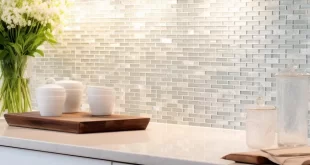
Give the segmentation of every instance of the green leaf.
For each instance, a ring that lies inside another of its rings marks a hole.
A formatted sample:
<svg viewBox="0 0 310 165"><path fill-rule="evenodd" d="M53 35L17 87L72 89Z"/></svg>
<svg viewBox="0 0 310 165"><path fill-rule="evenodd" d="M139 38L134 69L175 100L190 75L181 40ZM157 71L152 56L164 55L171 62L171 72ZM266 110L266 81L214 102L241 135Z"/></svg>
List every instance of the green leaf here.
<svg viewBox="0 0 310 165"><path fill-rule="evenodd" d="M8 50L10 56L15 56L15 54L13 50L10 46L6 46L6 47Z"/></svg>
<svg viewBox="0 0 310 165"><path fill-rule="evenodd" d="M39 54L40 54L40 56L44 57L44 52L42 50L38 49L36 49L35 52Z"/></svg>
<svg viewBox="0 0 310 165"><path fill-rule="evenodd" d="M8 41L1 35L0 36L0 44L3 45Z"/></svg>
<svg viewBox="0 0 310 165"><path fill-rule="evenodd" d="M46 26L47 29L50 30L52 29L52 26L49 22Z"/></svg>
<svg viewBox="0 0 310 165"><path fill-rule="evenodd" d="M32 50L38 49L36 48L41 45L45 42L45 37L37 37L33 43L31 47L31 51Z"/></svg>
<svg viewBox="0 0 310 165"><path fill-rule="evenodd" d="M1 21L2 27L6 30L4 31L8 31L6 23L3 21Z"/></svg>
<svg viewBox="0 0 310 165"><path fill-rule="evenodd" d="M54 39L48 39L47 41L52 45L59 43Z"/></svg>
<svg viewBox="0 0 310 165"><path fill-rule="evenodd" d="M31 51L33 52L29 52L29 53L25 55L35 57L34 53L35 55L35 51Z"/></svg>
<svg viewBox="0 0 310 165"><path fill-rule="evenodd" d="M47 31L46 30L45 34L47 37L48 38L53 38L54 40L54 36L51 32Z"/></svg>
<svg viewBox="0 0 310 165"><path fill-rule="evenodd" d="M26 39L24 43L25 48L31 47L29 46L33 43L37 36L33 33L29 33L31 34L27 34L24 38Z"/></svg>
<svg viewBox="0 0 310 165"><path fill-rule="evenodd" d="M18 55L22 55L23 51L21 45L20 45L16 43L9 43L10 46L13 47L15 51Z"/></svg>
<svg viewBox="0 0 310 165"><path fill-rule="evenodd" d="M48 30L45 32L46 38L46 40L52 45L57 44L58 43L55 38L53 34Z"/></svg>
<svg viewBox="0 0 310 165"><path fill-rule="evenodd" d="M8 54L9 53L5 50L1 50L3 51L0 51L0 60L4 59Z"/></svg>
<svg viewBox="0 0 310 165"><path fill-rule="evenodd" d="M22 36L23 35L19 35L16 41L19 45L24 45L24 40Z"/></svg>

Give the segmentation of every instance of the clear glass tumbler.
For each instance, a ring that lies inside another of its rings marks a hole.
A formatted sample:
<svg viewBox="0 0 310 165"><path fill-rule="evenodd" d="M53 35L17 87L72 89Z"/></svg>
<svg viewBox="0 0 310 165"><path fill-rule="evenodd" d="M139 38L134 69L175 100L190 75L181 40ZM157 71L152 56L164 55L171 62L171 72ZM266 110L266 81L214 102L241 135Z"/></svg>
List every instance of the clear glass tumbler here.
<svg viewBox="0 0 310 165"><path fill-rule="evenodd" d="M251 148L258 149L267 148L273 146L275 141L276 125L276 114L275 107L273 106L255 106L257 107L249 108L247 109L246 128L246 139L247 145Z"/></svg>
<svg viewBox="0 0 310 165"><path fill-rule="evenodd" d="M308 111L308 75L291 69L285 72L280 73L277 77L276 85L277 87L277 96L278 126L278 145L281 147L293 147L298 146L307 145L308 131L308 125L307 121Z"/></svg>

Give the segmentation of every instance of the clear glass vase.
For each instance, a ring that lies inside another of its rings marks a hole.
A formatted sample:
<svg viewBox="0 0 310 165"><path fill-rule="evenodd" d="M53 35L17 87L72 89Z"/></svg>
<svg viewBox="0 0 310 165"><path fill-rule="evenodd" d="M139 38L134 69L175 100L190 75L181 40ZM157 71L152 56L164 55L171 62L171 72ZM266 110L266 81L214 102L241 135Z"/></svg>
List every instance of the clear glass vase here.
<svg viewBox="0 0 310 165"><path fill-rule="evenodd" d="M277 98L278 120L278 145L281 147L294 147L298 146L307 145L308 135L308 123L307 119L308 113L308 74L297 71L293 68L292 68L277 75Z"/></svg>
<svg viewBox="0 0 310 165"><path fill-rule="evenodd" d="M15 61L14 59L7 61L0 61L1 71L1 88L0 92L1 108L1 113L20 113L29 111L31 108L31 100L29 84L32 71L26 68L32 67L32 64L29 65L28 62L29 56L18 56Z"/></svg>

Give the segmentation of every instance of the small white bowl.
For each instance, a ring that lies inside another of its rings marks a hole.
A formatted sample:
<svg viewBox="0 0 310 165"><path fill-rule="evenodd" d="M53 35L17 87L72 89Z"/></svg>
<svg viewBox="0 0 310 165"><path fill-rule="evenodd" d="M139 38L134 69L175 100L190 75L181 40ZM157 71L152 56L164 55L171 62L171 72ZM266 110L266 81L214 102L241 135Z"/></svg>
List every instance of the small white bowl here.
<svg viewBox="0 0 310 165"><path fill-rule="evenodd" d="M114 111L115 103L115 96L111 95L99 96L89 95L88 97L88 101L90 108L91 114L95 116L104 115L112 115L113 109Z"/></svg>
<svg viewBox="0 0 310 165"><path fill-rule="evenodd" d="M100 86L89 86L87 87L91 89L102 90L112 90L114 89L110 87Z"/></svg>
<svg viewBox="0 0 310 165"><path fill-rule="evenodd" d="M82 90L66 90L67 95L68 93L77 94L83 94L84 91Z"/></svg>
<svg viewBox="0 0 310 165"><path fill-rule="evenodd" d="M104 87L100 86L88 86L87 91L87 95L114 95L115 92L113 88Z"/></svg>
<svg viewBox="0 0 310 165"><path fill-rule="evenodd" d="M71 89L78 89L83 90L84 86L83 86L82 82L70 80L63 80L61 81L56 81L56 85L57 84L64 87L66 90Z"/></svg>
<svg viewBox="0 0 310 165"><path fill-rule="evenodd" d="M40 115L43 116L61 116L62 113L64 108L64 103L66 99L66 94L65 89L61 86L54 84L47 84L36 89L36 98L38 106L38 110L40 111Z"/></svg>
<svg viewBox="0 0 310 165"><path fill-rule="evenodd" d="M66 98L65 96L53 97L43 97L37 96L37 100L38 108L39 111L41 116L61 116L62 113L64 108L64 105Z"/></svg>
<svg viewBox="0 0 310 165"><path fill-rule="evenodd" d="M68 80L65 80L61 81L57 81L56 84L57 84L64 87L66 91L67 97L64 105L64 109L63 113L74 113L80 111L80 107L82 103L82 99L84 88L83 84L82 83L78 81Z"/></svg>
<svg viewBox="0 0 310 165"><path fill-rule="evenodd" d="M41 100L39 101L43 100L41 101L54 100L59 100L66 99L66 96L53 96L45 97L41 97L37 95L36 99L37 97L37 100Z"/></svg>
<svg viewBox="0 0 310 165"><path fill-rule="evenodd" d="M82 106L82 101L83 95L82 91L77 91L71 92L73 91L69 92L67 90L67 95L66 100L64 105L64 109L63 113L72 113L79 112L80 110L81 104Z"/></svg>

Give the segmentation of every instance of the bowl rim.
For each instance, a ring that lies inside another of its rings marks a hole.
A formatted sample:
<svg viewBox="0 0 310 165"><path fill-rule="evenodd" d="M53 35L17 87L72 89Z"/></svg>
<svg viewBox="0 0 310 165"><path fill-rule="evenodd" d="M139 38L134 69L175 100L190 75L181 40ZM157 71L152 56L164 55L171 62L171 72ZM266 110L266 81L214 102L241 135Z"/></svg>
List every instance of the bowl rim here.
<svg viewBox="0 0 310 165"><path fill-rule="evenodd" d="M87 86L87 89L92 89L105 90L113 90L115 89L111 87L101 86Z"/></svg>
<svg viewBox="0 0 310 165"><path fill-rule="evenodd" d="M35 97L38 99L41 98L66 98L66 95L62 96L45 96L41 97L43 96L39 96Z"/></svg>
<svg viewBox="0 0 310 165"><path fill-rule="evenodd" d="M114 95L86 95L90 97L95 97L108 96L116 96Z"/></svg>

